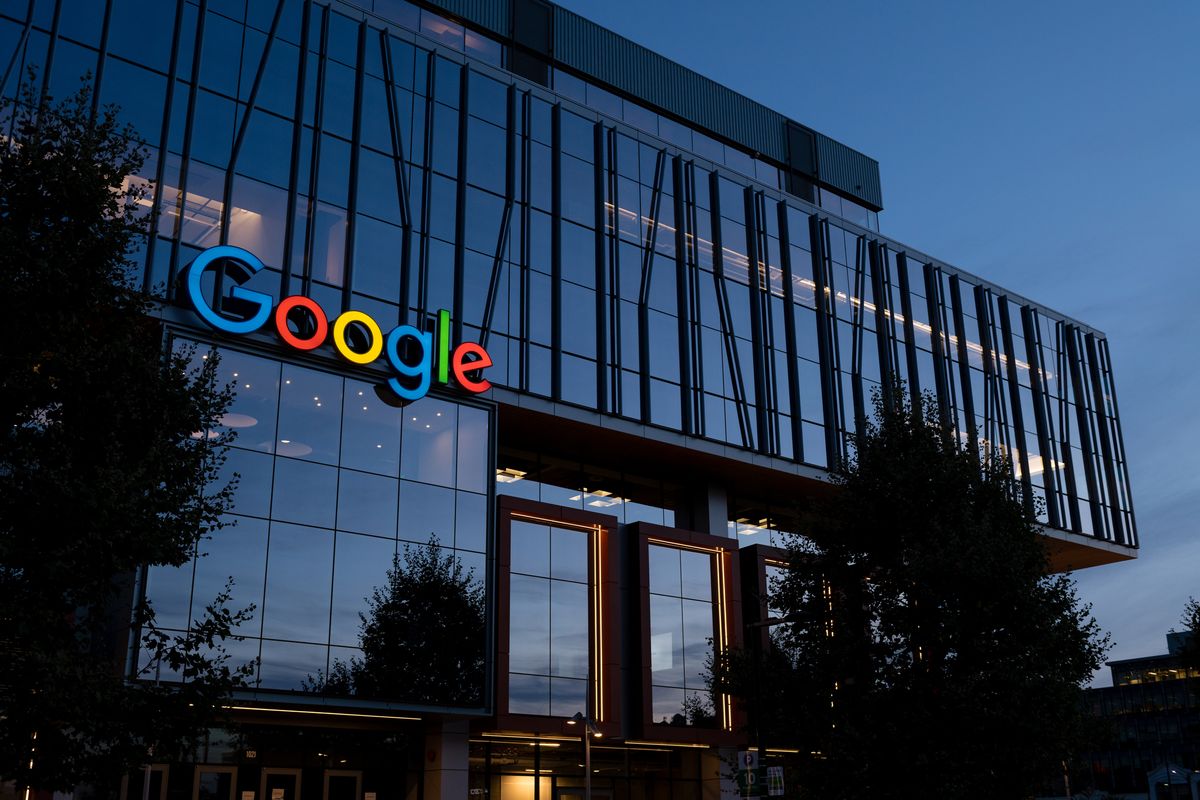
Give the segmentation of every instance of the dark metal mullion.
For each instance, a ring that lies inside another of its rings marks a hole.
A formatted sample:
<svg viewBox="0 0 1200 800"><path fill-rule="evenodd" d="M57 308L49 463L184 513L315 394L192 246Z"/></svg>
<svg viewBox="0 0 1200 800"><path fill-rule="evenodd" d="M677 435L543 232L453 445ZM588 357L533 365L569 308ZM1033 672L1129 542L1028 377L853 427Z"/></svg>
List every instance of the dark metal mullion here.
<svg viewBox="0 0 1200 800"><path fill-rule="evenodd" d="M622 392L621 319L619 206L618 155L615 129L608 129L605 136L607 156L607 193L610 204L607 214L609 228L606 232L607 240L609 279L606 303L611 324L607 326L607 350L604 356L605 368L613 377L609 398L610 410L618 415L623 412Z"/></svg>
<svg viewBox="0 0 1200 800"><path fill-rule="evenodd" d="M1123 490L1121 494L1122 511L1128 514L1127 543L1133 546L1138 546L1138 540L1128 473L1128 461L1126 456L1115 387L1115 381L1107 339L1101 339L1098 344L1104 372L1107 376L1112 398L1112 418L1114 451L1124 478L1122 482Z"/></svg>
<svg viewBox="0 0 1200 800"><path fill-rule="evenodd" d="M231 151L228 165L225 171L224 188L224 202L222 206L220 222L220 244L228 244L234 176L238 158L247 132L265 70L276 35L286 0L277 0L276 8L259 63Z"/></svg>
<svg viewBox="0 0 1200 800"><path fill-rule="evenodd" d="M1002 446L1007 446L1007 433L1001 407L1001 393L998 386L999 380L998 371L995 364L995 344L993 334L991 295L990 291L981 286L975 286L974 291L984 376L984 392L985 438L991 445L994 452L997 442ZM1005 457L1009 457L1010 453L1004 452Z"/></svg>
<svg viewBox="0 0 1200 800"><path fill-rule="evenodd" d="M781 265L784 289L783 305L784 313L785 349L787 364L788 393L790 408L792 449L794 461L804 461L802 427L802 412L800 398L797 337L793 291L794 277L790 254L790 239L787 214L787 204L779 200L776 207L780 236Z"/></svg>
<svg viewBox="0 0 1200 800"><path fill-rule="evenodd" d="M835 363L836 335L831 336L830 325L836 325L836 319L831 324L829 307L832 290L828 286L826 266L829 250L825 234L827 222L814 214L809 218L812 262L815 287L815 303L818 322L817 328L823 410L827 463L832 468L842 459L839 387L840 378Z"/></svg>
<svg viewBox="0 0 1200 800"><path fill-rule="evenodd" d="M401 243L399 295L399 322L406 325L409 314L409 296L411 288L411 246L413 229L407 177L407 163L395 94L395 78L388 31L384 29L379 31L382 65L384 74L385 90L389 120L389 130L401 221L402 239Z"/></svg>
<svg viewBox="0 0 1200 800"><path fill-rule="evenodd" d="M17 63L21 58L26 47L33 23L34 0L28 0L24 26L9 62L0 81L0 94L6 88L8 80ZM93 115L94 115L99 91L98 74L96 87L93 96ZM111 11L112 0L108 0L106 11L106 20ZM104 55L103 50L100 55L102 65Z"/></svg>
<svg viewBox="0 0 1200 800"><path fill-rule="evenodd" d="M747 278L750 300L750 352L753 356L755 405L755 427L758 433L758 452L770 452L770 432L767 426L767 377L763 362L763 357L767 344L762 335L763 316L762 309L762 272L759 265L761 261L758 238L758 214L753 189L746 186L743 196L745 205L746 255L749 265Z"/></svg>
<svg viewBox="0 0 1200 800"><path fill-rule="evenodd" d="M733 393L743 445L752 448L754 439L750 430L749 415L741 373L740 360L732 327L732 314L724 279L723 248L720 209L719 178L717 172L710 172L710 213L712 222L713 276L717 297L722 339L730 375L730 389Z"/></svg>
<svg viewBox="0 0 1200 800"><path fill-rule="evenodd" d="M1065 325L1066 351L1069 364L1078 428L1078 433L1083 459L1085 479L1089 495L1088 501L1093 523L1093 536L1102 537L1105 529L1097 506L1099 492L1094 467L1094 460L1090 426L1088 418L1088 410L1085 406L1087 391L1083 380L1081 368L1081 355L1078 344L1079 331L1075 325Z"/></svg>
<svg viewBox="0 0 1200 800"><path fill-rule="evenodd" d="M672 158L673 209L675 224L675 265L677 314L678 358L680 378L679 391L682 433L689 434L694 432L691 398L692 379L691 372L691 318L687 284L688 274L686 259L687 240L685 236L686 214L682 157L677 155Z"/></svg>
<svg viewBox="0 0 1200 800"><path fill-rule="evenodd" d="M931 350L934 367L935 390L941 425L951 429L957 429L957 415L954 408L946 347L948 343L943 324L944 301L942 296L940 274L930 261L923 266L927 307L931 330L930 336Z"/></svg>
<svg viewBox="0 0 1200 800"><path fill-rule="evenodd" d="M874 298L875 313L876 341L880 372L881 395L885 408L892 408L896 400L893 396L892 385L896 375L892 343L892 328L890 318L890 305L888 291L888 276L886 268L886 253L877 241L867 242L868 261L871 269L871 282Z"/></svg>
<svg viewBox="0 0 1200 800"><path fill-rule="evenodd" d="M1022 326L1026 343L1026 356L1029 366L1032 401L1036 434L1042 461L1043 487L1046 494L1046 511L1049 524L1056 528L1062 528L1058 505L1057 490L1051 495L1052 488L1050 484L1051 479L1057 480L1057 471L1053 449L1050 445L1045 404L1045 389L1041 364L1042 360L1036 321L1033 310L1028 306L1021 306Z"/></svg>
<svg viewBox="0 0 1200 800"><path fill-rule="evenodd" d="M704 394L702 315L700 292L701 271L699 265L698 215L696 197L696 179L694 162L689 161L685 168L686 210L689 236L687 244L688 288L691 340L691 366L694 379L690 400L692 404L694 417L693 430L698 436L704 436L707 430Z"/></svg>
<svg viewBox="0 0 1200 800"><path fill-rule="evenodd" d="M650 381L650 353L649 312L648 307L657 234L665 159L665 153L659 150L656 156L655 169L648 220L648 227L643 245L643 260L638 309L639 355L640 417L644 423L650 421L651 386Z"/></svg>
<svg viewBox="0 0 1200 800"><path fill-rule="evenodd" d="M897 264L897 272L905 338L905 353L910 397L913 409L921 410L921 390L918 358L915 337L915 325L908 273L907 254L901 251L896 254Z"/></svg>
<svg viewBox="0 0 1200 800"><path fill-rule="evenodd" d="M962 305L960 283L957 275L951 275L949 280L952 308L956 334L961 388L961 394L969 445L972 454L978 455L979 437L974 411L973 393L966 330Z"/></svg>
<svg viewBox="0 0 1200 800"><path fill-rule="evenodd" d="M752 364L756 396L755 411L758 450L765 453L769 452L771 439L768 424L768 408L769 398L766 383L766 370L764 364L764 354L766 343L763 337L762 284L759 233L760 228L753 188L747 187L744 191L744 209L747 235L748 287L751 320L752 346Z"/></svg>
<svg viewBox="0 0 1200 800"><path fill-rule="evenodd" d="M1106 395L1104 391L1095 337L1093 333L1087 333L1084 339L1089 361L1093 389L1092 403L1098 420L1097 431L1104 463L1105 478L1108 490L1108 503L1113 535L1117 542L1126 543L1125 529L1121 518L1120 495L1115 471L1116 463L1112 444L1109 433L1109 421L1104 399Z"/></svg>
<svg viewBox="0 0 1200 800"><path fill-rule="evenodd" d="M300 44L300 55L298 60L297 81L294 104L294 116L290 157L287 206L285 222L283 261L280 279L280 298L290 294L294 252L294 240L299 187L300 153L303 137L303 115L307 74L308 49L310 37L312 0L305 0L302 13Z"/></svg>
<svg viewBox="0 0 1200 800"><path fill-rule="evenodd" d="M605 204L607 180L611 165L606 162L606 130L603 122L596 122L593 128L594 184L595 297L596 335L595 341L596 353L596 409L602 413L609 411L608 373L606 348L608 340L607 308L609 299L608 272L605 223L608 212Z"/></svg>
<svg viewBox="0 0 1200 800"><path fill-rule="evenodd" d="M342 297L343 311L349 310L352 298L356 241L359 171L362 131L362 103L364 90L367 24L364 19L359 25L354 95L354 117L352 123L350 169L348 192L347 223L345 236ZM462 341L460 336L455 341Z"/></svg>
<svg viewBox="0 0 1200 800"><path fill-rule="evenodd" d="M760 284L758 295L762 317L759 328L762 342L761 352L763 359L764 387L766 392L765 411L768 439L760 443L766 452L776 454L780 451L780 443L777 392L778 388L778 377L774 357L776 348L773 323L774 312L771 301L769 246L765 194L756 190L755 195L755 222L761 267L758 271Z"/></svg>
<svg viewBox="0 0 1200 800"><path fill-rule="evenodd" d="M460 70L456 196L456 206L452 293L452 326L454 343L463 341L463 317L465 282L465 240L466 232L468 144L469 126L469 86L470 64L465 62Z"/></svg>
<svg viewBox="0 0 1200 800"><path fill-rule="evenodd" d="M1005 297L1001 297L998 302L1000 327L1006 355L1012 426L1014 430L1019 463L1021 470L1021 482L1023 490L1023 502L1027 510L1033 512L1033 493L1024 422L1016 354L1009 310L1009 300Z"/></svg>
<svg viewBox="0 0 1200 800"><path fill-rule="evenodd" d="M852 290L848 295L852 339L851 344L851 376L855 431L859 435L864 434L866 423L865 395L864 393L862 363L865 334L865 311L863 297L865 286L865 264L866 256L865 237L859 235L856 240L854 278Z"/></svg>
<svg viewBox="0 0 1200 800"><path fill-rule="evenodd" d="M180 252L182 245L182 228L186 206L188 178L192 140L194 133L195 111L199 85L203 37L208 4L208 0L199 0L193 50L192 68L190 78L190 88L186 116L180 163L180 173L177 200L177 214L174 227L172 249L168 272L167 298L173 298Z"/></svg>
<svg viewBox="0 0 1200 800"><path fill-rule="evenodd" d="M526 90L521 97L521 145L522 149L521 194L521 234L518 257L519 265L519 295L518 300L519 316L518 347L519 387L521 391L528 391L529 386L530 318L529 298L530 290L530 273L531 176L530 155L531 145L530 122L530 95Z"/></svg>
<svg viewBox="0 0 1200 800"><path fill-rule="evenodd" d="M428 283L431 198L433 133L435 102L435 88L437 61L433 52L429 52L426 56L427 63L425 92L424 97L425 106L423 118L423 141L421 169L422 173L421 220L417 277L417 323L420 328L424 326L424 316L428 311Z"/></svg>
<svg viewBox="0 0 1200 800"><path fill-rule="evenodd" d="M562 231L562 166L561 103L556 103L552 108L551 124L552 142L551 167L551 372L551 397L556 400L561 399L562 391Z"/></svg>
<svg viewBox="0 0 1200 800"><path fill-rule="evenodd" d="M1070 401L1068 385L1065 381L1070 381L1066 337L1066 324L1060 321L1056 325L1056 348L1057 362L1056 367L1059 378L1060 391L1058 399L1060 449L1065 466L1068 502L1068 506L1072 522L1072 530L1078 532L1082 531L1082 516L1079 509L1078 478L1075 471L1075 462L1070 441L1071 435L1071 416L1069 410Z"/></svg>
<svg viewBox="0 0 1200 800"><path fill-rule="evenodd" d="M496 304L499 293L500 278L504 268L506 251L511 235L511 221L515 196L515 152L516 88L510 84L506 93L505 182L505 203L493 261L485 303L480 338L480 343L486 350L490 337Z"/></svg>
<svg viewBox="0 0 1200 800"><path fill-rule="evenodd" d="M104 72L104 68L107 58L111 24L113 0L106 0L98 51L97 68L94 80L90 114L91 119L95 120L99 110L99 100ZM173 38L172 55L172 60L177 63L177 53L181 32ZM0 92L2 92L5 81L0 81ZM172 69L170 78L173 82L175 69Z"/></svg>
<svg viewBox="0 0 1200 800"><path fill-rule="evenodd" d="M39 100L39 106L44 105L48 96L54 57L60 30L62 6L62 0L55 0L48 45L45 61L42 67L43 77Z"/></svg>
<svg viewBox="0 0 1200 800"><path fill-rule="evenodd" d="M170 125L172 114L179 48L182 31L182 17L186 8L185 0L177 0L168 70L168 76L163 118L160 130L158 153L158 161L156 166L143 279L143 291L150 292L154 258L157 246L160 207L165 176ZM169 295L169 287L165 287L165 294ZM110 11L110 6L106 11L106 17Z"/></svg>
<svg viewBox="0 0 1200 800"><path fill-rule="evenodd" d="M312 273L312 260L315 232L315 221L324 109L324 94L326 71L326 60L328 44L330 11L328 7L322 7L321 25L317 57L318 66L315 92L314 121L310 151L309 182L306 204L306 223L302 277L302 293L307 296L311 296ZM307 58L307 53L302 55Z"/></svg>

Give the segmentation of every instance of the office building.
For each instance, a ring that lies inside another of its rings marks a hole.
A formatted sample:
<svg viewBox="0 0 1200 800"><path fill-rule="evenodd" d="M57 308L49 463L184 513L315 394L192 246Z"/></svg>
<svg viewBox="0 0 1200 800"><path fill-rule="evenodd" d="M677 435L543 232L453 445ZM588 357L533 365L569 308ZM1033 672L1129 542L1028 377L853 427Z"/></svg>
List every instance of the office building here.
<svg viewBox="0 0 1200 800"><path fill-rule="evenodd" d="M257 606L232 654L258 663L252 685L233 700L237 731L214 731L189 763L155 765L152 793L162 800L397 800L411 797L578 798L584 781L582 731L591 726L594 797L715 797L745 736L735 703L706 695L703 670L712 646L737 646L764 611L766 578L781 539L870 411L871 392L899 376L911 392L932 391L944 420L968 443L1011 455L1015 479L1038 500L1055 568L1077 568L1134 557L1138 545L1107 339L1101 332L883 235L878 163L854 149L543 0L318 0L39 0L0 7L0 53L14 54L2 90L13 96L33 63L59 97L92 72L103 103L116 102L149 148L147 205L159 210L139 261L145 286L163 297L161 317L172 346L220 350L222 375L238 392L222 426L237 433L226 468L241 477L228 522L184 568L151 568L140 582L164 626L184 629L232 574L235 606ZM428 558L435 537L438 559L471 577L454 627L408 633L414 654L455 650L456 665L428 685L388 680L388 658L367 634L401 598L387 588L393 557ZM134 652L129 667L171 679Z"/></svg>

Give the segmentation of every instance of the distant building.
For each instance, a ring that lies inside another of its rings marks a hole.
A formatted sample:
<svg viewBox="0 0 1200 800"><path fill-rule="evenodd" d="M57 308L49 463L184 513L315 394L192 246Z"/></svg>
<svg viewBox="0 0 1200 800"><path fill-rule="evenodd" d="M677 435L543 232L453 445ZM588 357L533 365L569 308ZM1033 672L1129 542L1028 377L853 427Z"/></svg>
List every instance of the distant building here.
<svg viewBox="0 0 1200 800"><path fill-rule="evenodd" d="M1154 800L1185 798L1200 800L1200 680L1200 669L1186 667L1182 657L1189 633L1167 633L1168 653L1109 662L1113 685L1089 690L1086 697L1093 715L1105 722L1095 750L1081 756L1071 770L1071 787L1076 796L1147 798ZM1064 797L1061 779L1056 789L1048 787L1045 794L1050 797Z"/></svg>

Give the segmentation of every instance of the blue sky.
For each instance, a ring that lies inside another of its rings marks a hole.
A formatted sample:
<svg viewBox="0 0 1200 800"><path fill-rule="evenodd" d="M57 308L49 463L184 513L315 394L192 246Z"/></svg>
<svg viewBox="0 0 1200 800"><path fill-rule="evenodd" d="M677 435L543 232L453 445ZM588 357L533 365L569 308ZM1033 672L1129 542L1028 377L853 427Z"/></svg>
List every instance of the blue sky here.
<svg viewBox="0 0 1200 800"><path fill-rule="evenodd" d="M1138 561L1077 572L1080 593L1114 641L1111 659L1165 652L1164 632L1177 623L1189 595L1200 596L1200 372L1190 361L1200 341L1200 202L1196 201L1200 172L1200 5L1182 0L1133 6L1114 2L1011 2L991 4L952 2L715 2L711 0L559 0L560 4L880 160L884 201L881 232L1104 331L1110 339L1142 548Z"/></svg>

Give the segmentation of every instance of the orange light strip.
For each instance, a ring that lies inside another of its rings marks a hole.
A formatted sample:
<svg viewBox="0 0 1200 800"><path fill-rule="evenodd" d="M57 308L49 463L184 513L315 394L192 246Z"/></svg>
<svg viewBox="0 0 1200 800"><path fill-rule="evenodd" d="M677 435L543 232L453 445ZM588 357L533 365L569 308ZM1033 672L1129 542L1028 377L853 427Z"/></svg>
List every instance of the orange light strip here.
<svg viewBox="0 0 1200 800"><path fill-rule="evenodd" d="M228 710L262 712L289 714L361 718L407 721L421 721L420 717L393 715L329 711L292 709L257 706L226 705L221 707Z"/></svg>
<svg viewBox="0 0 1200 800"><path fill-rule="evenodd" d="M646 537L649 543L668 547L712 554L717 554L727 552L726 548L716 547L708 547L652 537Z"/></svg>
<svg viewBox="0 0 1200 800"><path fill-rule="evenodd" d="M602 595L603 571L603 529L599 526L594 526L591 533L592 549L592 558L594 566L594 577L592 589L593 599L593 661L592 678L593 682L592 703L592 717L599 722L604 722L603 683L603 623L604 625Z"/></svg>

